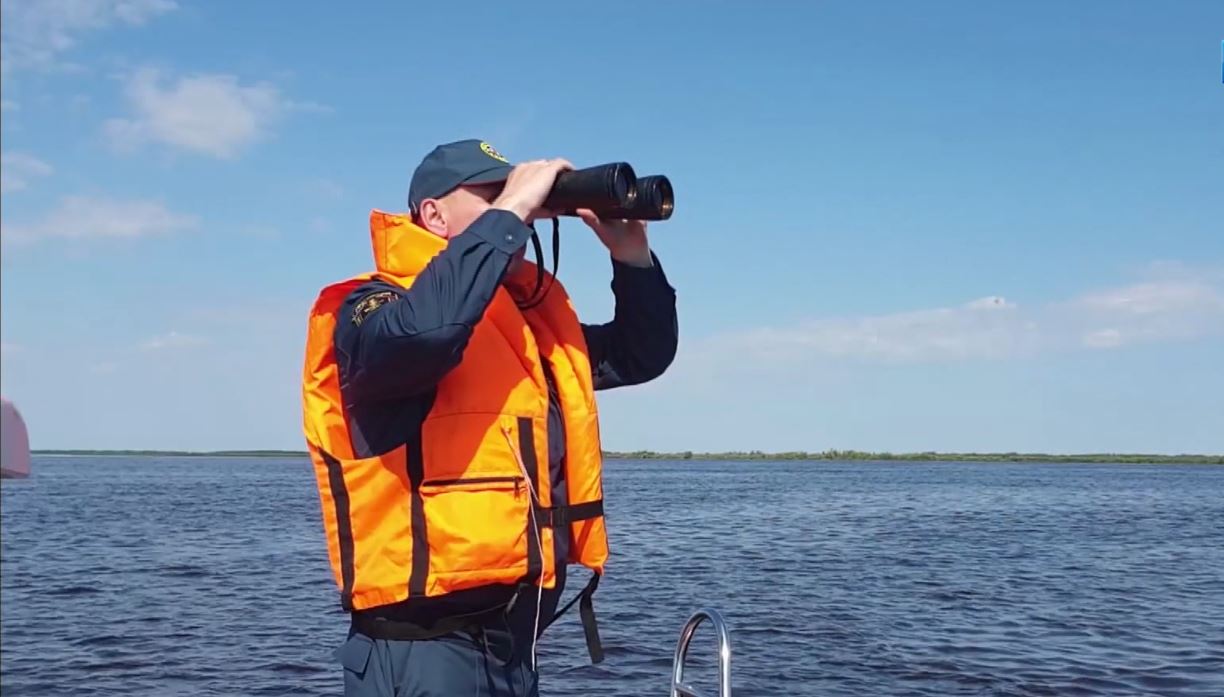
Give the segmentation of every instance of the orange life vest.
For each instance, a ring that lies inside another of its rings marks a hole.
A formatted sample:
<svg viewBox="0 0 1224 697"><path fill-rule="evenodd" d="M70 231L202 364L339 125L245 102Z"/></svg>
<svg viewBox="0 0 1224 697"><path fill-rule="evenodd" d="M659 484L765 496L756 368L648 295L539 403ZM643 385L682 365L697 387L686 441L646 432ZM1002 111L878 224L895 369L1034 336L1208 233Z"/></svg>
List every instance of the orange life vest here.
<svg viewBox="0 0 1224 697"><path fill-rule="evenodd" d="M561 284L555 280L542 303L522 312L504 286L499 288L465 348L461 362L438 383L435 400L419 432L409 433L405 445L372 457L356 458L341 392L332 339L340 308L351 291L375 276L407 288L446 243L401 215L372 211L370 225L376 271L327 286L320 293L310 313L303 380L304 430L317 481L330 561L344 607L356 610L495 584L556 586L553 527L568 524L572 538L568 560L602 573L608 550L602 503L602 468L598 418L586 345L579 321ZM552 370L565 429L567 508L553 508L549 474L547 422L549 399L543 360ZM520 276L535 281L534 265Z"/></svg>

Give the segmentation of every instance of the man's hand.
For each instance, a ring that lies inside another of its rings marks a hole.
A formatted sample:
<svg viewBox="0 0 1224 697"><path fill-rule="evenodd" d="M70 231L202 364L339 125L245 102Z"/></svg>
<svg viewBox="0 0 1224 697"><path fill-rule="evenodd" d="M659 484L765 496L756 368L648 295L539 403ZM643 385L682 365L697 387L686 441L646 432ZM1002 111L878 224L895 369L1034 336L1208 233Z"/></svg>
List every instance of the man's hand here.
<svg viewBox="0 0 1224 697"><path fill-rule="evenodd" d="M647 227L646 221L617 219L603 220L597 217L595 213L588 209L578 209L577 213L587 225L591 227L616 260L634 267L647 268L652 266L652 258L646 233Z"/></svg>
<svg viewBox="0 0 1224 697"><path fill-rule="evenodd" d="M573 169L573 165L564 159L550 159L525 162L515 166L509 175L500 194L492 203L492 207L511 211L526 223L537 217L545 217L546 212L541 207L551 191L557 176L560 172Z"/></svg>

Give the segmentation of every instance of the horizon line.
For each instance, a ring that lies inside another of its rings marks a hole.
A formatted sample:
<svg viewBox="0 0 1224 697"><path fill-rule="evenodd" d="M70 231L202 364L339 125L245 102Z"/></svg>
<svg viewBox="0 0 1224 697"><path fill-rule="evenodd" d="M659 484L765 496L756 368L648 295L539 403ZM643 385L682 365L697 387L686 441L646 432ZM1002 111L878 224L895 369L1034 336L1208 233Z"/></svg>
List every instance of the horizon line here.
<svg viewBox="0 0 1224 697"><path fill-rule="evenodd" d="M878 452L851 450L828 449L821 451L787 451L735 450L706 452L637 450L629 451L602 451L603 457L611 459L731 460L774 460L941 461L1076 462L1156 463L1195 463L1224 464L1224 453L1180 453L1174 454L1105 452L1051 453L1006 451L981 452L953 451ZM309 457L309 452L302 450L274 449L180 450L146 449L31 449L31 455L111 455L189 457Z"/></svg>

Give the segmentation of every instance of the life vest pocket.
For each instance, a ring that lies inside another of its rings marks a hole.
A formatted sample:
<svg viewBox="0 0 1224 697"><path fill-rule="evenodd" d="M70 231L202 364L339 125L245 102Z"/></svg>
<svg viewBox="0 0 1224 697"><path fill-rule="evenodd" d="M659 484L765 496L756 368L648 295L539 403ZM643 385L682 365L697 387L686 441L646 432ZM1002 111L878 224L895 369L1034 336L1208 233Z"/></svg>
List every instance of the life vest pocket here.
<svg viewBox="0 0 1224 697"><path fill-rule="evenodd" d="M491 576L504 575L504 579L514 579L526 573L531 497L523 476L476 476L462 478L430 479L422 482L419 490L428 529L430 577L448 591L489 583Z"/></svg>

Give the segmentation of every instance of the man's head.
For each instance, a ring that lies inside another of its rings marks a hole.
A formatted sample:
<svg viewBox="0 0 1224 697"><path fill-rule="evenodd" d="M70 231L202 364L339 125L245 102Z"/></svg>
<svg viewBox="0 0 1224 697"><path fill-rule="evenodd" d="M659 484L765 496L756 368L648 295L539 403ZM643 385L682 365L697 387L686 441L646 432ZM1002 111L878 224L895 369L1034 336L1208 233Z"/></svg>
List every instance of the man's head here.
<svg viewBox="0 0 1224 697"><path fill-rule="evenodd" d="M414 172L409 191L409 207L414 221L420 226L448 240L461 233L474 221L487 210L500 192L512 168L508 160L487 143L476 139L468 139L438 146L427 155Z"/></svg>

